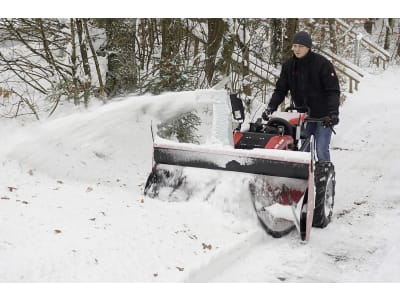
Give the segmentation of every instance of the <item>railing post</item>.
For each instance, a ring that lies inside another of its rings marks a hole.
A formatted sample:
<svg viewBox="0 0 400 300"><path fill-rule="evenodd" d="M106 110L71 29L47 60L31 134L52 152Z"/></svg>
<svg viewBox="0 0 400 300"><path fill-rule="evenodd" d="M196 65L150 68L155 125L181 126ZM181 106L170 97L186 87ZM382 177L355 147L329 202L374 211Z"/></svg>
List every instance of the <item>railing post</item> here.
<svg viewBox="0 0 400 300"><path fill-rule="evenodd" d="M353 93L353 86L352 88L353 79L351 78L349 78L349 92L352 93Z"/></svg>
<svg viewBox="0 0 400 300"><path fill-rule="evenodd" d="M354 49L354 65L355 63L358 67L360 63L360 43L362 39L362 34L360 33L359 32L356 36L355 40Z"/></svg>

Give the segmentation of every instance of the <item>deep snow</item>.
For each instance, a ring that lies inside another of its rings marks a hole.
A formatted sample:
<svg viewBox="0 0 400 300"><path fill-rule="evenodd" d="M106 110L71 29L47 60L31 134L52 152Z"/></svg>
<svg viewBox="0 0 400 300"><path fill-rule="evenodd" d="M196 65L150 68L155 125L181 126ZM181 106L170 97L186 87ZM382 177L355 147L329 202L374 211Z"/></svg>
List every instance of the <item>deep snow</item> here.
<svg viewBox="0 0 400 300"><path fill-rule="evenodd" d="M337 185L333 221L326 229L313 229L309 243L302 245L296 231L278 240L265 234L256 221L251 205L240 191L239 183L232 184L233 176L227 175L220 179L218 192L212 200L204 201L199 198L171 202L143 197L144 183L151 169L152 149L150 125L196 107L200 103L208 103L219 94L209 90L166 94L159 96L128 97L122 101L36 124L27 124L22 127L9 120L0 120L0 282L276 282L400 282L400 184L398 179L400 170L400 151L398 113L400 109L398 80L400 69L392 67L378 75L369 75L363 80L357 93L349 95L341 109L340 122L332 141L332 159L336 166Z"/></svg>

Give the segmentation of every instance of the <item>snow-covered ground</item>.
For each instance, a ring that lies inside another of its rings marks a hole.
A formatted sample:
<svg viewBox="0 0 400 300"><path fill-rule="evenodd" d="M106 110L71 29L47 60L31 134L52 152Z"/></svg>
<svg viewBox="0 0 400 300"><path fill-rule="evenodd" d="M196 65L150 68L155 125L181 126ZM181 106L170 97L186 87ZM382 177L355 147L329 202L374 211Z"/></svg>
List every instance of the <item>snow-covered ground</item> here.
<svg viewBox="0 0 400 300"><path fill-rule="evenodd" d="M257 223L250 203L236 195L229 176L220 179L219 196L210 202L197 199L169 202L143 197L144 184L152 166L152 144L150 124L196 107L196 103L211 101L215 94L210 91L171 93L160 96L132 97L84 112L77 113L36 124L29 124L22 127L9 120L0 119L0 282L317 282L400 282L400 147L399 134L400 88L399 84L400 69L393 67L379 75L370 75L363 79L358 92L350 95L341 109L340 122L332 141L332 159L335 164L337 181L334 213L332 222L326 229L313 229L308 244L301 243L296 231L278 240L267 235Z"/></svg>

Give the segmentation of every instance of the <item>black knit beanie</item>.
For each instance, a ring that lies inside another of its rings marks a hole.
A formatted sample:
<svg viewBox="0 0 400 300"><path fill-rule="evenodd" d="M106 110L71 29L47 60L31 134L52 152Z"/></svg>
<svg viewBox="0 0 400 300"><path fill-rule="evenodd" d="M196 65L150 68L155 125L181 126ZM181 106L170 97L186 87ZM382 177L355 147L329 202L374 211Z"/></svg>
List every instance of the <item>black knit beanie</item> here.
<svg viewBox="0 0 400 300"><path fill-rule="evenodd" d="M307 32L303 31L301 31L297 33L294 35L293 41L293 44L298 44L306 46L306 47L311 48L312 44L312 40L310 36Z"/></svg>

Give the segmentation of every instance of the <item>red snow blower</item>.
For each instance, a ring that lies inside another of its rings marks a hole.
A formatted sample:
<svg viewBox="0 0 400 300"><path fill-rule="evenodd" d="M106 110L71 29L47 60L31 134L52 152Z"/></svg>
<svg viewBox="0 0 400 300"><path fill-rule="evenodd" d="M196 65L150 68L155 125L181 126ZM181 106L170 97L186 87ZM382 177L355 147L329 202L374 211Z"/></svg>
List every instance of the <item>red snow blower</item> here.
<svg viewBox="0 0 400 300"><path fill-rule="evenodd" d="M154 162L152 171L147 180L144 193L151 197L157 197L163 189L167 188L167 198L184 189L190 180L196 182L196 178L189 179L188 174L192 175L197 173L184 173L186 168L195 169L209 169L226 172L237 172L251 175L245 183L251 195L251 200L260 222L266 231L274 237L281 237L297 227L302 241L309 241L311 227L323 228L330 222L334 205L335 173L333 163L316 161L314 137L302 137L302 130L309 122L323 122L323 119L314 119L307 116L302 110L290 109L284 112L274 112L266 122L261 119L249 124L249 128L245 130L241 128L244 120L244 110L242 100L234 94L229 97L233 118L239 126L233 132L233 148L223 147L219 148L200 145L171 142L154 143ZM307 153L304 149L311 149Z"/></svg>

